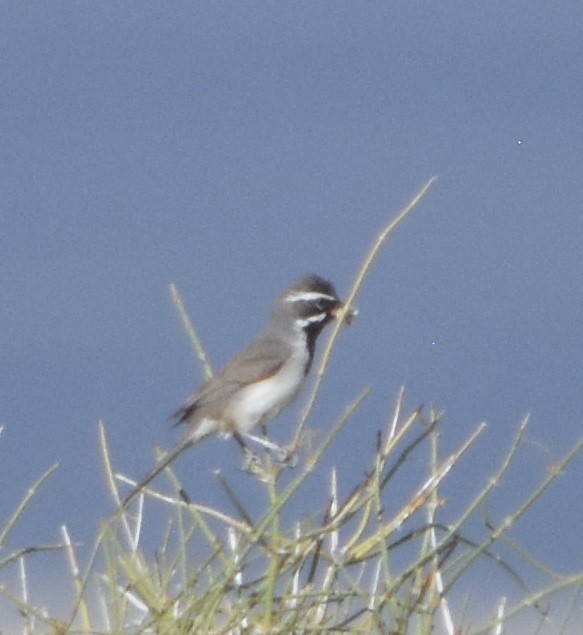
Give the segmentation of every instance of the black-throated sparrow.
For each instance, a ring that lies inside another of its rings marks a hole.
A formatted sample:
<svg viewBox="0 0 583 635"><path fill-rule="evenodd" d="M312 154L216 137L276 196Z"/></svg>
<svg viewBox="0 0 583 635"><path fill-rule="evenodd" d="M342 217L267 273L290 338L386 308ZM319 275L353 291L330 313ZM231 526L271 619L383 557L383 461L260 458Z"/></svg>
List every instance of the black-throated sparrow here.
<svg viewBox="0 0 583 635"><path fill-rule="evenodd" d="M338 311L344 306L331 283L316 275L312 274L301 277L284 292L275 303L271 318L263 332L223 368L198 389L173 416L179 424L184 424L188 427L182 438L136 486L123 501L124 506L182 452L214 434L233 435L244 448L243 438L250 438L269 447L278 447L249 433L258 425L265 425L279 415L298 395L312 364L317 338L326 324L335 318ZM357 312L349 308L345 313L345 321L350 324Z"/></svg>

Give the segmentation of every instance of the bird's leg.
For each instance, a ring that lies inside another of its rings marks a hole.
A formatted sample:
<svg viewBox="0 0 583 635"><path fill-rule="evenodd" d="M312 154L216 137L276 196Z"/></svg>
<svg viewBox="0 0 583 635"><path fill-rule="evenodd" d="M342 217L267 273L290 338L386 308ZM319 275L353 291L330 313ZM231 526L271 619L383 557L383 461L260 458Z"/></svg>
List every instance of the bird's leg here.
<svg viewBox="0 0 583 635"><path fill-rule="evenodd" d="M247 433L245 435L245 439L249 440L277 454L287 454L286 450L280 446L270 441L266 438L262 436L258 436Z"/></svg>
<svg viewBox="0 0 583 635"><path fill-rule="evenodd" d="M240 433L239 433L235 431L233 434L234 439L235 439L244 453L246 453L250 451L243 438Z"/></svg>
<svg viewBox="0 0 583 635"><path fill-rule="evenodd" d="M242 471L250 473L256 473L257 467L260 463L260 459L248 446L245 442L245 440L241 434L235 431L233 434L234 439L236 440L244 454L244 459L242 467Z"/></svg>
<svg viewBox="0 0 583 635"><path fill-rule="evenodd" d="M245 438L254 442L260 445L273 453L278 462L286 464L294 468L297 463L297 457L290 450L270 441L263 437L258 437L248 433L245 434Z"/></svg>

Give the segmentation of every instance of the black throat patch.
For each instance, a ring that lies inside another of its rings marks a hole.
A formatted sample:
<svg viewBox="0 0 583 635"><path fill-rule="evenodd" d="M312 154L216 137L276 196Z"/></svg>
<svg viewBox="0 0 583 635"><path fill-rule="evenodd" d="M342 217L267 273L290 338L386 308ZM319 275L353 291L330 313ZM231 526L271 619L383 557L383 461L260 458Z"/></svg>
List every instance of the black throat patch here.
<svg viewBox="0 0 583 635"><path fill-rule="evenodd" d="M317 338L326 324L333 318L328 317L320 322L314 322L307 325L303 328L306 340L306 344L308 351L308 358L304 372L304 376L308 374L312 366Z"/></svg>

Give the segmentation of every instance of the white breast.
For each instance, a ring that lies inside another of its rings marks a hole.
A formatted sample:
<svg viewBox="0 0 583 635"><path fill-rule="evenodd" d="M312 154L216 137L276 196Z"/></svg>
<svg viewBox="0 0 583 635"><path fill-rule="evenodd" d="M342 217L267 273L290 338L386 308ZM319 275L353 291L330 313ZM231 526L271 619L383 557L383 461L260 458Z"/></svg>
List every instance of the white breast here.
<svg viewBox="0 0 583 635"><path fill-rule="evenodd" d="M308 359L308 352L304 341L300 342L288 360L276 375L260 382L252 384L241 390L239 395L228 408L227 417L235 422L239 432L243 434L250 432L259 423L266 424L272 420L296 398L303 385L305 377L304 373Z"/></svg>

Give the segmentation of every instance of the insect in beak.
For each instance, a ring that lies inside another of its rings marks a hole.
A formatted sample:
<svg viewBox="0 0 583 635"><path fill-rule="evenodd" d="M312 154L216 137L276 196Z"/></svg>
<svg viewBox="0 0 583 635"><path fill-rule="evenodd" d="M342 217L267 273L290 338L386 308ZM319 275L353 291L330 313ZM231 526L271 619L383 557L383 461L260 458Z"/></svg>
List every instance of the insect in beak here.
<svg viewBox="0 0 583 635"><path fill-rule="evenodd" d="M348 325L351 325L358 315L359 313L358 309L341 304L337 308L334 313L335 313L335 317Z"/></svg>

